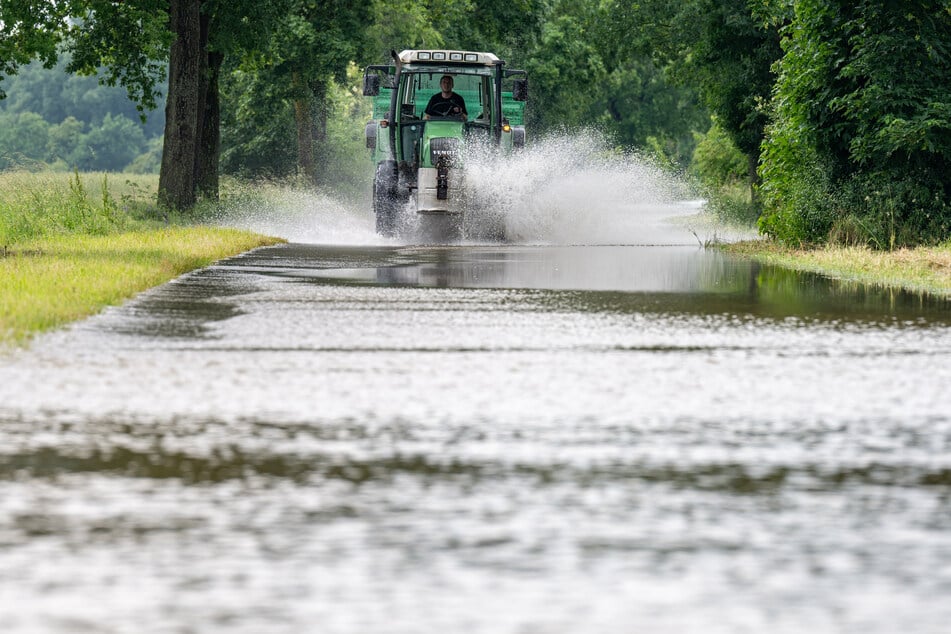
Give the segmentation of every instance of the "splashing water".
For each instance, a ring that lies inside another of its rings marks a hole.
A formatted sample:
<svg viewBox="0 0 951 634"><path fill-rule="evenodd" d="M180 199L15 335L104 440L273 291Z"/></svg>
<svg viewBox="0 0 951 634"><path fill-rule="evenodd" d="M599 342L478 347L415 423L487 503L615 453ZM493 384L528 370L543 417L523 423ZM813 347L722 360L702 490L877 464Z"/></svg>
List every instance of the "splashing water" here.
<svg viewBox="0 0 951 634"><path fill-rule="evenodd" d="M613 151L598 132L548 137L511 156L499 157L487 152L475 152L467 157L467 187L476 194L475 216L482 210L502 214L509 239L519 243L574 244L654 244L682 243L694 240L683 228L670 223L670 218L695 213L699 210L700 202L684 202L691 196L684 183L643 159Z"/></svg>
<svg viewBox="0 0 951 634"><path fill-rule="evenodd" d="M228 226L246 229L263 234L281 237L293 242L338 245L369 245L383 243L383 239L376 235L370 208L369 193L365 200L352 201L334 194L276 185L266 185L252 195L232 198L226 203L222 223Z"/></svg>
<svg viewBox="0 0 951 634"><path fill-rule="evenodd" d="M519 244L588 245L622 244L629 245L693 244L697 238L682 225L671 220L699 213L702 201L692 200L687 185L644 159L616 152L597 131L547 137L512 155L503 157L488 149L470 148L466 155L467 227L501 221L505 228L506 242ZM412 241L418 218L407 218L407 236L397 240L382 238L375 233L369 193L371 177L368 169L366 197L351 201L337 195L267 185L262 193L230 202L225 224L285 238L294 242L347 245L399 244Z"/></svg>

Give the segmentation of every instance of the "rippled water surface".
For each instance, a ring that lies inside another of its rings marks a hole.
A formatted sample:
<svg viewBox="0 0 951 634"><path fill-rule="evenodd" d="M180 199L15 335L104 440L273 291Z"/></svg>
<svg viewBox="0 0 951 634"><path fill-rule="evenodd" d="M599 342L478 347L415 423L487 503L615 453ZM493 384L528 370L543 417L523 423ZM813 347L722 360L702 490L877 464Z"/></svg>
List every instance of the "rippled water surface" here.
<svg viewBox="0 0 951 634"><path fill-rule="evenodd" d="M695 246L320 246L293 244L259 250L191 274L0 359L0 632L548 633L947 632L951 614L951 316L948 303L738 262Z"/></svg>

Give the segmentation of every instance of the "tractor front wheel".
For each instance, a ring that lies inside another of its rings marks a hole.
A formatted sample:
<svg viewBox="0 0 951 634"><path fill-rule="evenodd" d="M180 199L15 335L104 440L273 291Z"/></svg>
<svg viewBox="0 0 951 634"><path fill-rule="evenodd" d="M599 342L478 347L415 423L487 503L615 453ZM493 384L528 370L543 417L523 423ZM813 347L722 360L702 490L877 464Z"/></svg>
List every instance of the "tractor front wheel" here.
<svg viewBox="0 0 951 634"><path fill-rule="evenodd" d="M383 161L377 165L373 188L373 205L376 222L376 233L390 238L396 234L398 226L398 217L401 206L397 193L398 175L395 161Z"/></svg>

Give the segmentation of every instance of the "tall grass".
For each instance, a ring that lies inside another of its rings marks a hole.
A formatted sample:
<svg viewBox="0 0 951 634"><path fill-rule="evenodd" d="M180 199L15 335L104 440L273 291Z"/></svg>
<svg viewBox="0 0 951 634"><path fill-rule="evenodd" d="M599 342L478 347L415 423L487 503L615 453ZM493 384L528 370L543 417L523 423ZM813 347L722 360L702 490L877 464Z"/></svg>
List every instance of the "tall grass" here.
<svg viewBox="0 0 951 634"><path fill-rule="evenodd" d="M70 175L57 173L2 172L0 176L0 247L7 247L35 239L64 235L101 235L159 226L163 217L153 202L158 180L154 175L120 175L101 173L74 173Z"/></svg>

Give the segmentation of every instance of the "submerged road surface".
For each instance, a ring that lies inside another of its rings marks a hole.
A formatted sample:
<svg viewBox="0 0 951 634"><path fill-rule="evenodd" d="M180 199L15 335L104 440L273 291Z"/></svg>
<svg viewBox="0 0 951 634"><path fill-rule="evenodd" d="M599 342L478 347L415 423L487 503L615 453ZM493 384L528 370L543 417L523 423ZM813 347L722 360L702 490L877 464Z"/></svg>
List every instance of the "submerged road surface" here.
<svg viewBox="0 0 951 634"><path fill-rule="evenodd" d="M0 360L0 631L7 633L382 633L461 632L487 634L838 632L939 634L951 623L951 313L947 303L739 262L693 247L334 247L293 244L259 250L183 277Z"/></svg>

